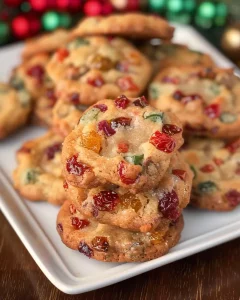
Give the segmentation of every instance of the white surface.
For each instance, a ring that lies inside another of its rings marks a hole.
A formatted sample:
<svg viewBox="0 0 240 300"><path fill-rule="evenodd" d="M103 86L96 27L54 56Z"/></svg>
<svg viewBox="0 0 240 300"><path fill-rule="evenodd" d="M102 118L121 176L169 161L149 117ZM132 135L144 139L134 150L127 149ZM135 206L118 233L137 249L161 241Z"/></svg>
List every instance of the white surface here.
<svg viewBox="0 0 240 300"><path fill-rule="evenodd" d="M32 203L21 199L11 186L11 174L15 166L15 152L24 141L43 134L44 130L37 128L28 128L22 130L0 144L0 207L14 229L36 262L51 282L63 292L71 294L81 293L115 283L195 253L240 236L240 208L228 213L218 213L202 211L189 208L184 211L185 226L180 243L165 256L145 263L128 263L124 264L110 263L104 263L89 259L76 251L72 251L63 245L55 229L55 222L58 208L46 203ZM175 41L187 44L192 48L210 53L220 66L228 67L232 64L190 27L181 26L176 29ZM7 76L19 60L21 45L4 48L0 53L0 80L6 80Z"/></svg>

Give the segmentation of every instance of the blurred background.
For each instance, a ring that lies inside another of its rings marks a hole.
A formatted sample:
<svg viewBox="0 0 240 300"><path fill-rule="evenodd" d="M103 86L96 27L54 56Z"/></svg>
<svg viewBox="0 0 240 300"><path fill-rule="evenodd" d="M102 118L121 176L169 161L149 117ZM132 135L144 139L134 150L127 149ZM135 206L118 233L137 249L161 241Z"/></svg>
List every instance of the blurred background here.
<svg viewBox="0 0 240 300"><path fill-rule="evenodd" d="M228 57L240 66L240 0L212 1L188 0L87 0L0 0L0 46L2 46L31 37L43 32L50 32L60 27L65 28L70 28L76 24L79 20L85 16L107 15L116 12L141 11L160 15L172 22L192 25L217 47L226 53Z"/></svg>

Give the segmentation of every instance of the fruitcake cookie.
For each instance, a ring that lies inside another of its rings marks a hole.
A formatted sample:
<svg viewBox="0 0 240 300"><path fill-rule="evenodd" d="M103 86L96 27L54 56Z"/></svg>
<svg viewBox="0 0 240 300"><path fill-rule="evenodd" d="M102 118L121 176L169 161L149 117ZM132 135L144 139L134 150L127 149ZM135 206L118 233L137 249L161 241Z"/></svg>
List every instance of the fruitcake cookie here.
<svg viewBox="0 0 240 300"><path fill-rule="evenodd" d="M97 222L91 219L86 219L78 210L74 210L70 201L66 201L60 209L57 219L57 229L63 243L70 248L76 250L90 258L93 258L101 261L114 262L137 262L150 260L161 256L168 252L170 248L174 246L178 243L183 227L183 220L182 216L175 222L165 227L150 233L141 233L128 231L114 226L97 223Z"/></svg>
<svg viewBox="0 0 240 300"><path fill-rule="evenodd" d="M174 27L170 26L168 22L160 17L151 15L146 15L139 13L127 13L123 14L113 14L109 16L105 17L100 16L94 17L89 17L80 22L78 26L73 30L72 35L75 36L104 35L113 35L144 39L147 38L159 38L169 40L173 37Z"/></svg>
<svg viewBox="0 0 240 300"><path fill-rule="evenodd" d="M125 40L118 38L109 39L104 37L92 37L88 38L77 38L69 43L67 47L59 49L54 55L47 66L47 70L50 76L56 84L59 91L69 90L72 84L78 85L78 90L80 94L80 102L84 105L90 105L102 99L109 98L116 98L119 94L124 93L128 96L133 97L138 96L145 88L151 76L152 69L149 61L135 48Z"/></svg>
<svg viewBox="0 0 240 300"><path fill-rule="evenodd" d="M0 83L0 139L4 138L12 132L26 123L28 119L30 113L31 107L31 99L29 94L26 90L23 83L19 83L19 85L14 88L9 85L4 83Z"/></svg>
<svg viewBox="0 0 240 300"><path fill-rule="evenodd" d="M240 135L240 81L233 73L232 69L225 69L198 67L172 67L166 68L160 72L151 84L149 88L150 103L158 109L170 111L176 114L182 122L188 134L202 135L217 138L232 138Z"/></svg>
<svg viewBox="0 0 240 300"><path fill-rule="evenodd" d="M105 187L101 186L88 190L65 185L68 198L79 211L87 217L94 218L99 222L105 224L113 225L133 231L149 232L157 229L159 230L164 226L168 225L172 221L176 221L179 217L183 209L189 204L192 181L192 172L186 163L182 160L180 155L177 154L172 157L170 166L156 189L145 192L146 193L132 194L127 190L116 186Z"/></svg>
<svg viewBox="0 0 240 300"><path fill-rule="evenodd" d="M51 33L44 34L40 36L30 39L25 42L25 45L22 54L22 56L24 60L36 55L40 53L50 53L54 51L63 45L67 43L70 39L70 35L68 31L62 29L58 29Z"/></svg>
<svg viewBox="0 0 240 300"><path fill-rule="evenodd" d="M157 187L168 167L172 156L179 149L183 142L181 122L172 114L159 111L148 105L147 100L143 97L132 99L122 95L113 100L104 100L100 101L85 111L77 126L66 138L63 145L62 159L64 176L68 182L72 185L84 188L88 188L95 187L101 184L112 183L128 189L134 193L152 188Z"/></svg>
<svg viewBox="0 0 240 300"><path fill-rule="evenodd" d="M191 203L197 207L211 210L224 211L231 210L240 204L240 139L230 143L222 140L212 140L208 139L192 138L187 143L182 152L183 157L190 165L195 175L193 181L193 188L191 198Z"/></svg>
<svg viewBox="0 0 240 300"><path fill-rule="evenodd" d="M14 187L19 191L22 196L32 201L38 201L45 200L53 204L60 205L65 201L66 195L63 185L61 161L61 151L63 138L50 131L41 137L25 142L17 153L17 157L18 165L13 174Z"/></svg>

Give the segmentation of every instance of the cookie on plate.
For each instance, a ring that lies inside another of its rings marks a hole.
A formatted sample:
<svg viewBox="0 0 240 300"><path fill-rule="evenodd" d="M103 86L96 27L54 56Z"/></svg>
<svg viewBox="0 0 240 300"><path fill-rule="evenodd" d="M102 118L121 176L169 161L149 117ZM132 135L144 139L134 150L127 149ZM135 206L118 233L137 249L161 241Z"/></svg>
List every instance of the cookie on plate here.
<svg viewBox="0 0 240 300"><path fill-rule="evenodd" d="M86 18L82 21L79 24L72 32L72 36L79 36L102 35L112 35L123 36L131 38L145 39L154 38L160 38L164 40L170 40L173 36L174 31L174 27L170 26L167 21L158 16L149 15L138 13L127 13L123 14L113 14L106 17L103 16L91 17Z"/></svg>
<svg viewBox="0 0 240 300"><path fill-rule="evenodd" d="M18 84L16 82L15 89L9 85L4 83L0 83L0 139L1 139L7 136L18 128L22 126L27 122L30 112L32 104L31 102L31 98L29 94L26 90L23 83L19 81Z"/></svg>
<svg viewBox="0 0 240 300"><path fill-rule="evenodd" d="M161 256L168 252L170 248L176 245L180 238L181 232L183 228L183 220L182 215L177 221L151 233L141 233L128 231L117 227L98 223L92 219L88 219L72 206L71 201L66 201L60 209L57 219L57 229L63 243L70 248L76 250L90 258L96 259L101 261L114 262L137 262L150 260Z"/></svg>
<svg viewBox="0 0 240 300"><path fill-rule="evenodd" d="M218 140L198 138L191 138L184 147L181 153L186 162L189 164L194 172L193 187L191 199L191 203L195 206L205 209L221 211L233 210L240 202L240 139L230 142L226 142L223 140Z"/></svg>
<svg viewBox="0 0 240 300"><path fill-rule="evenodd" d="M70 39L70 37L69 32L63 29L58 29L51 33L44 34L41 36L35 37L27 40L25 43L22 54L22 58L25 60L40 53L51 53L63 45L67 43Z"/></svg>
<svg viewBox="0 0 240 300"><path fill-rule="evenodd" d="M177 154L172 157L171 162L169 167L157 188L142 193L132 194L127 190L116 186L111 186L107 187L101 186L88 190L74 187L69 185L66 190L68 198L78 210L88 218L92 218L101 223L116 226L133 231L147 232L162 228L172 221L176 221L179 217L183 209L189 204L192 181L192 172L186 163L182 160L180 155Z"/></svg>
<svg viewBox="0 0 240 300"><path fill-rule="evenodd" d="M172 66L164 69L160 72L150 85L149 90L150 103L158 109L170 111L176 114L182 122L185 128L185 133L206 136L217 138L233 138L240 135L240 81L233 73L232 69L224 69L205 67L193 67L189 66L177 67Z"/></svg>
<svg viewBox="0 0 240 300"><path fill-rule="evenodd" d="M63 138L50 131L41 137L25 142L17 153L17 158L18 164L13 174L13 178L14 186L22 196L32 201L47 201L53 204L60 205L66 200L66 194L63 185L61 158L61 151Z"/></svg>
<svg viewBox="0 0 240 300"><path fill-rule="evenodd" d="M92 37L88 38L77 38L68 44L68 46L59 50L55 53L47 66L47 70L49 75L56 84L59 92L69 90L73 84L78 87L78 91L80 94L80 102L84 105L90 105L102 99L109 98L116 98L119 94L124 93L128 96L134 97L139 95L145 88L151 76L152 69L149 61L135 48L125 40L118 38L109 39L104 37Z"/></svg>
<svg viewBox="0 0 240 300"><path fill-rule="evenodd" d="M66 138L63 145L62 157L64 178L72 185L84 188L88 188L95 187L102 184L112 183L128 189L134 193L152 188L157 187L168 167L172 156L179 149L183 142L181 124L177 117L173 114L157 110L149 105L145 97L133 98L128 98L123 95L113 100L104 100L100 101L86 110L81 118L79 123L76 127Z"/></svg>

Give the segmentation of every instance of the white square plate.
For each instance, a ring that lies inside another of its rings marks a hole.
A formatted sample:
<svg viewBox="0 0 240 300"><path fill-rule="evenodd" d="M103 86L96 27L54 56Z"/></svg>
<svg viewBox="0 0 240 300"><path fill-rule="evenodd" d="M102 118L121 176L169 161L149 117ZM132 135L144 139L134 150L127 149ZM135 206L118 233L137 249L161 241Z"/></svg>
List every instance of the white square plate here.
<svg viewBox="0 0 240 300"><path fill-rule="evenodd" d="M153 269L235 238L240 236L240 207L232 212L222 213L207 212L189 208L184 211L185 226L180 243L165 256L145 263L128 263L124 264L106 263L90 260L76 251L72 251L62 244L55 228L56 215L59 209L47 203L32 203L21 199L11 186L11 174L15 166L15 152L24 141L43 134L45 130L32 127L23 129L15 135L0 143L0 207L8 220L31 255L47 277L57 288L66 293L73 294L81 293L109 285ZM187 26L177 26L175 40L180 43L184 43L197 50L201 50L211 54L217 64L223 67L232 66L231 62L214 48L192 28ZM6 80L11 70L20 60L21 45L5 47L0 53L0 80Z"/></svg>

